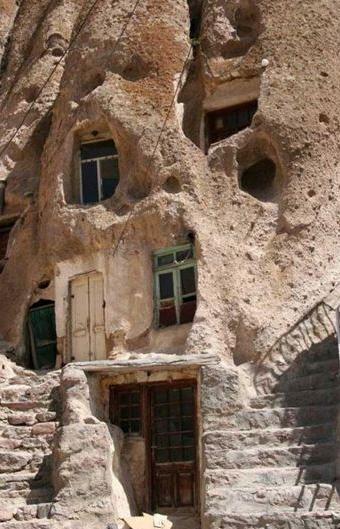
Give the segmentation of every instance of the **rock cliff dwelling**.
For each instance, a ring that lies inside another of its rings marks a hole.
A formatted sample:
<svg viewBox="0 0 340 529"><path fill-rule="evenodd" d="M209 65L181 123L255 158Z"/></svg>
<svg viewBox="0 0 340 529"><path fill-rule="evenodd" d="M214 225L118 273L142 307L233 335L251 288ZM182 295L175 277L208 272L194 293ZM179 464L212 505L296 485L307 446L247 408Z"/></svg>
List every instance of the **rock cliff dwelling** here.
<svg viewBox="0 0 340 529"><path fill-rule="evenodd" d="M339 373L340 297L340 121L340 2L331 0L0 0L0 529L340 529Z"/></svg>

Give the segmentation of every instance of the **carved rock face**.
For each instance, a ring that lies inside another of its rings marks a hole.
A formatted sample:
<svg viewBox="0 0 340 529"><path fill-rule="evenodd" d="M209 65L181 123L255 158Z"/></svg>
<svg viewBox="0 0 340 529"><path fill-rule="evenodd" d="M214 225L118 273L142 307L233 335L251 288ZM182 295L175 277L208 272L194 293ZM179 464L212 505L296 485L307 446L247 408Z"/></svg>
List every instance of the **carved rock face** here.
<svg viewBox="0 0 340 529"><path fill-rule="evenodd" d="M337 128L339 58L333 53L339 42L338 22L339 8L336 2L287 2L236 0L229 2L209 0L205 8L199 3L152 1L141 3L129 19L132 7L128 1L103 2L93 11L73 43L88 8L88 1L65 0L63 4L23 0L19 8L5 2L0 31L2 58L0 104L0 177L7 180L4 219L24 215L9 243L5 267L0 276L1 315L0 333L23 351L24 324L27 308L45 294L38 289L42 277L52 282L47 296L55 298L59 354L65 356L70 349L68 283L72 276L97 270L103 274L105 287L105 335L107 354L117 349L145 351L176 348L193 352L212 350L228 358L237 357L236 363L258 358L315 303L329 293L337 279L339 178ZM168 330L161 335L153 326L152 251L182 243L189 231L195 232L198 274L198 309L191 328ZM84 207L74 197L75 187L79 191L79 145L93 130L109 134L118 149L120 182L112 198ZM255 98L259 107L249 126L207 148L204 138L205 113L238 105ZM262 160L275 163L275 182L269 186L269 199L249 181L257 175L248 171ZM195 19L195 40L194 51L189 54L190 16ZM66 59L58 62L71 43ZM115 337L124 335L124 346ZM241 180L247 170L248 181Z"/></svg>

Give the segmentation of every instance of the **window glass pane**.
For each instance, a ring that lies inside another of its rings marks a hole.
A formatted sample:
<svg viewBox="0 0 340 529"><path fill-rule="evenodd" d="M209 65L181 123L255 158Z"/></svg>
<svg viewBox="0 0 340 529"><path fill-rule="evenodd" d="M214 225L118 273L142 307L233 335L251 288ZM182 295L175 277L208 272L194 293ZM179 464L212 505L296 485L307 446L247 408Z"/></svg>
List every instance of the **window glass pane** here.
<svg viewBox="0 0 340 529"><path fill-rule="evenodd" d="M160 450L156 450L156 462L160 463L164 463L169 461L169 451L166 449L158 449Z"/></svg>
<svg viewBox="0 0 340 529"><path fill-rule="evenodd" d="M120 392L122 393L118 393L119 406L120 405L125 405L130 403L130 400L131 394L126 392Z"/></svg>
<svg viewBox="0 0 340 529"><path fill-rule="evenodd" d="M175 402L180 400L180 389L176 388L178 389L170 389L169 392L169 398L170 402Z"/></svg>
<svg viewBox="0 0 340 529"><path fill-rule="evenodd" d="M120 418L122 419L126 419L130 417L130 408L128 407L122 407L120 410Z"/></svg>
<svg viewBox="0 0 340 529"><path fill-rule="evenodd" d="M192 431L193 429L193 422L192 418L182 418L182 430L185 431Z"/></svg>
<svg viewBox="0 0 340 529"><path fill-rule="evenodd" d="M178 403L174 403L169 405L170 415L172 417L180 416L181 412L181 409L179 401Z"/></svg>
<svg viewBox="0 0 340 529"><path fill-rule="evenodd" d="M85 204L94 203L99 201L98 192L97 167L96 162L87 162L81 164L82 182L82 189L83 203Z"/></svg>
<svg viewBox="0 0 340 529"><path fill-rule="evenodd" d="M141 429L141 427L140 420L134 420L130 421L130 432L133 433L140 433Z"/></svg>
<svg viewBox="0 0 340 529"><path fill-rule="evenodd" d="M134 406L130 408L130 417L135 419L140 417L140 407L138 406Z"/></svg>
<svg viewBox="0 0 340 529"><path fill-rule="evenodd" d="M98 158L108 156L117 155L117 150L113 141L114 140L107 140L103 141L82 144L80 148L81 158L83 160Z"/></svg>
<svg viewBox="0 0 340 529"><path fill-rule="evenodd" d="M187 433L182 435L182 442L183 446L194 446L194 440L193 433Z"/></svg>
<svg viewBox="0 0 340 529"><path fill-rule="evenodd" d="M176 310L173 302L170 304L172 305L165 308L164 309L161 305L159 312L159 326L162 327L171 326L177 324L177 317ZM169 305L168 301L166 305Z"/></svg>
<svg viewBox="0 0 340 529"><path fill-rule="evenodd" d="M182 295L192 293L196 291L195 272L195 268L193 267L189 267L191 268L187 268L180 270L181 284Z"/></svg>
<svg viewBox="0 0 340 529"><path fill-rule="evenodd" d="M119 177L118 158L112 158L110 159L105 159L100 161L100 170L102 190L102 200L111 197L114 193L119 182Z"/></svg>
<svg viewBox="0 0 340 529"><path fill-rule="evenodd" d="M162 447L160 448L168 447L169 443L169 439L168 435L157 435L156 438L156 443L157 447Z"/></svg>
<svg viewBox="0 0 340 529"><path fill-rule="evenodd" d="M154 397L155 403L163 403L167 402L167 390L158 390L154 392Z"/></svg>
<svg viewBox="0 0 340 529"><path fill-rule="evenodd" d="M190 402L183 402L182 405L182 414L186 416L191 416L193 413L193 404Z"/></svg>
<svg viewBox="0 0 340 529"><path fill-rule="evenodd" d="M173 447L180 447L181 445L181 435L179 434L174 434L170 436L170 446Z"/></svg>
<svg viewBox="0 0 340 529"><path fill-rule="evenodd" d="M195 458L195 451L194 447L190 447L192 448L184 448L183 451L183 461L193 461Z"/></svg>
<svg viewBox="0 0 340 529"><path fill-rule="evenodd" d="M171 432L180 432L181 430L181 420L179 419L169 419L168 424L168 431Z"/></svg>
<svg viewBox="0 0 340 529"><path fill-rule="evenodd" d="M180 448L176 448L171 450L171 461L174 462L179 461L183 461L184 459L182 455L182 449Z"/></svg>
<svg viewBox="0 0 340 529"><path fill-rule="evenodd" d="M141 403L140 390L133 389L132 391L130 390L118 391L113 395L116 402L116 405L114 421L125 433L138 434L142 432L141 417Z"/></svg>
<svg viewBox="0 0 340 529"><path fill-rule="evenodd" d="M194 299L192 300L189 298L184 298L182 304L180 308L180 323L189 323L193 321L195 315L196 309L196 296L193 296Z"/></svg>
<svg viewBox="0 0 340 529"><path fill-rule="evenodd" d="M165 419L161 419L163 420L157 420L155 423L155 429L157 433L166 433L167 431L167 420Z"/></svg>
<svg viewBox="0 0 340 529"><path fill-rule="evenodd" d="M163 418L168 417L168 407L165 403L165 405L156 406L155 409L155 416L158 418Z"/></svg>
<svg viewBox="0 0 340 529"><path fill-rule="evenodd" d="M181 262L185 260L193 258L193 247L191 246L187 248L187 249L176 252L176 260L177 262Z"/></svg>
<svg viewBox="0 0 340 529"><path fill-rule="evenodd" d="M130 393L130 397L131 403L136 404L140 402L140 392L138 391Z"/></svg>
<svg viewBox="0 0 340 529"><path fill-rule="evenodd" d="M181 389L181 397L183 401L186 401L193 402L193 388L191 387L186 387Z"/></svg>
<svg viewBox="0 0 340 529"><path fill-rule="evenodd" d="M125 433L129 433L130 429L129 425L130 427L129 421L121 421L119 427L120 425L120 427L123 431Z"/></svg>
<svg viewBox="0 0 340 529"><path fill-rule="evenodd" d="M161 256L160 255L157 259L157 265L160 266L168 265L173 263L174 261L174 254L172 253Z"/></svg>
<svg viewBox="0 0 340 529"><path fill-rule="evenodd" d="M160 274L159 276L159 280L160 298L162 299L173 298L174 296L173 274L174 273L170 272L168 273Z"/></svg>

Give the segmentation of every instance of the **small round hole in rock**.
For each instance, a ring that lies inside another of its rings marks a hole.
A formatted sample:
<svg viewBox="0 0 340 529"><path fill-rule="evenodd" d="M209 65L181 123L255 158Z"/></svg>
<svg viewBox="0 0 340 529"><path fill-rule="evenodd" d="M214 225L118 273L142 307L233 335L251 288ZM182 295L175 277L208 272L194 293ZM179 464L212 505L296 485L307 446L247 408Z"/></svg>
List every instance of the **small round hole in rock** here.
<svg viewBox="0 0 340 529"><path fill-rule="evenodd" d="M330 123L330 119L329 119L328 115L322 112L322 113L319 114L319 122L321 123L328 124Z"/></svg>
<svg viewBox="0 0 340 529"><path fill-rule="evenodd" d="M176 177L170 176L165 182L163 186L163 188L166 192L171 193L179 193L181 190L181 186L180 182Z"/></svg>
<svg viewBox="0 0 340 529"><path fill-rule="evenodd" d="M267 201L274 201L276 189L276 165L271 159L265 158L255 163L243 171L240 178L240 185L241 189L259 200L266 202Z"/></svg>
<svg viewBox="0 0 340 529"><path fill-rule="evenodd" d="M43 290L49 287L50 285L50 280L45 280L41 281L38 285L38 288L42 290Z"/></svg>

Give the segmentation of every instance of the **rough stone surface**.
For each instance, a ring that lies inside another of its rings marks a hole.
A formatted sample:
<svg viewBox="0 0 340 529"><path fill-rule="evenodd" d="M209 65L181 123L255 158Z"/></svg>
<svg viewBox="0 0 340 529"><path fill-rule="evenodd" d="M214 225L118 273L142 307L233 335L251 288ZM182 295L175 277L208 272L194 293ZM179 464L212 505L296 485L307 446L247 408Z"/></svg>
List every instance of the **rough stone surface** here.
<svg viewBox="0 0 340 529"><path fill-rule="evenodd" d="M159 368L157 355L163 355L163 369L172 373L192 357L218 355L220 362L194 364L199 386L201 489L200 525L205 529L335 529L339 523L339 360L334 331L335 310L340 301L339 212L340 1L330 0L205 0L143 0L102 0L93 4L85 0L0 0L0 181L6 181L4 210L0 212L0 227L15 220L0 271L0 437L0 523L3 529L87 528L100 529L135 511L144 499L137 492L143 482L134 471L137 459L116 427L109 424L101 397L100 375L115 367L124 379L128 370L140 373L139 382ZM107 361L88 370L88 363L65 367L60 381L58 373L32 373L26 333L27 310L39 300L54 300L58 348L57 368L75 359L72 348L70 280L95 271L102 274L104 285L105 346ZM153 251L189 241L194 239L198 274L198 305L193 324L154 328ZM95 130L112 136L119 154L120 181L114 197L88 206L79 204L79 144ZM205 141L204 122L206 113L257 98L259 107L249 127L209 147ZM244 186L243 174L268 158L275 166L275 184L256 193ZM190 48L190 16L201 22ZM59 383L61 387L62 415L57 405ZM187 526L179 516L174 529ZM9 358L28 366L19 369Z"/></svg>

